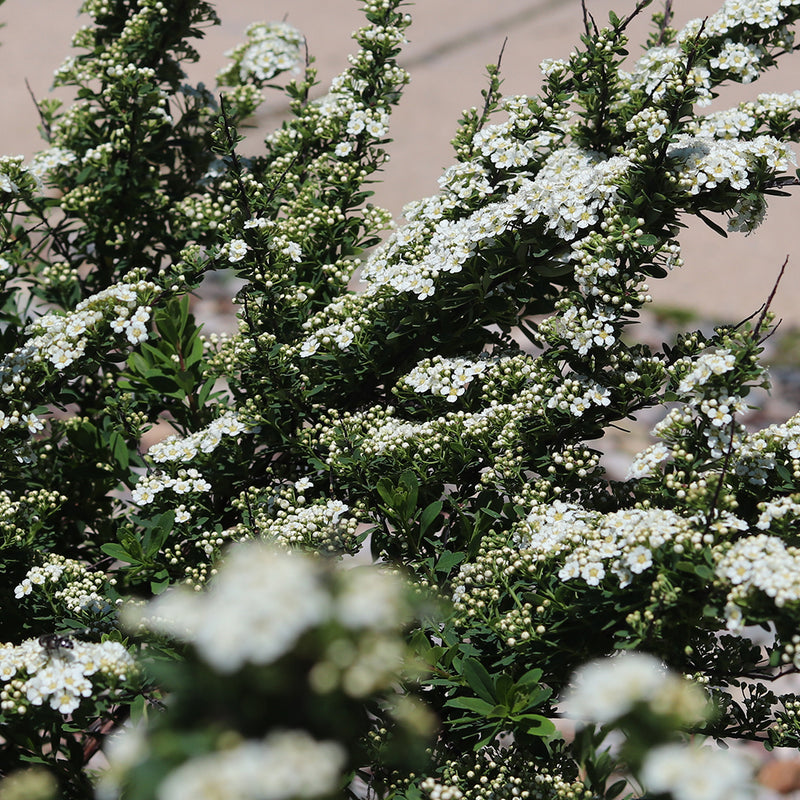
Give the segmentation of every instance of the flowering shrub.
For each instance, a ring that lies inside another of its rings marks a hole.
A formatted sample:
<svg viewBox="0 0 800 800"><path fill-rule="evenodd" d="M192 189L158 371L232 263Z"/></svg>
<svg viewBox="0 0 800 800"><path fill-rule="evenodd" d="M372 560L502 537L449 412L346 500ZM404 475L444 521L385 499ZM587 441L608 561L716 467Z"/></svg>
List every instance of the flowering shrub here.
<svg viewBox="0 0 800 800"><path fill-rule="evenodd" d="M800 513L800 417L756 431L746 424L751 392L770 383L759 357L772 320L767 308L741 324L683 333L660 349L635 340L633 326L650 299L648 283L682 264L678 239L684 216L698 216L722 235L756 230L771 196L798 182L791 143L800 136L800 95L763 94L732 109L703 112L725 82L751 83L793 49L798 0L728 0L717 14L675 31L667 2L639 59L628 59L626 29L647 1L601 28L586 9L583 41L566 59L543 62L540 94L501 99L499 69L491 66L483 106L464 112L438 194L407 205L403 225L369 202L366 186L385 161L391 111L409 77L396 61L411 20L398 0L362 0L366 24L353 34L359 50L321 98L301 33L285 23L254 23L219 75L219 92L185 83L182 64L197 57L191 41L217 18L201 0L86 0L89 16L55 82L75 88L75 104L38 103L47 149L34 158L1 160L0 341L0 571L0 768L8 795L72 798L321 798L341 795L450 800L466 797L593 798L655 794L685 800L749 796L751 767L712 746L738 739L788 747L800 746L796 696L779 679L800 669L797 517ZM591 442L648 406L665 408L651 444L632 459L626 479L610 480ZM231 273L238 278L236 332L206 337L193 316L189 296ZM285 93L291 116L250 155L237 130L268 89ZM375 564L354 567L350 556L368 551ZM347 289L359 269L363 290Z"/></svg>

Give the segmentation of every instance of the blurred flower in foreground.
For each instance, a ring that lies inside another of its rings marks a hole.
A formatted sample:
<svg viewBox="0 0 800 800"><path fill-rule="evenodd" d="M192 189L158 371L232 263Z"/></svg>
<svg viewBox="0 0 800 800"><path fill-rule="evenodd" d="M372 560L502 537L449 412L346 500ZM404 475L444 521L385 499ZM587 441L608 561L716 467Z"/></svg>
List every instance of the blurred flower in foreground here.
<svg viewBox="0 0 800 800"><path fill-rule="evenodd" d="M126 614L127 621L193 644L205 662L220 672L231 673L248 663L258 665L272 663L289 651L306 631L326 622L335 622L351 630L372 630L380 634L401 624L408 615L404 583L395 575L357 568L338 571L332 586L329 574L318 561L271 548L254 542L231 548L218 574L204 593L179 588L163 594L142 609L130 608Z"/></svg>
<svg viewBox="0 0 800 800"><path fill-rule="evenodd" d="M340 775L346 760L345 749L335 742L318 742L303 731L282 731L271 734L261 742L247 741L236 747L189 760L171 773L158 789L158 800L212 800L223 797L231 800L309 798L331 794L340 785Z"/></svg>
<svg viewBox="0 0 800 800"><path fill-rule="evenodd" d="M146 782L148 787L134 800L284 800L335 796L347 782L347 775L367 760L367 732L379 736L385 757L411 770L420 764L434 722L401 686L419 672L402 636L402 626L411 620L417 603L399 574L365 566L347 568L335 561L276 548L260 540L238 543L228 550L211 581L201 592L182 587L168 590L150 602L123 610L124 621L147 638L149 631L191 646L177 659L154 638L148 668L165 688L164 709L108 745L106 752L110 765L101 788L103 800L121 797ZM370 702L370 716L364 715L363 701Z"/></svg>
<svg viewBox="0 0 800 800"><path fill-rule="evenodd" d="M641 653L623 653L612 658L593 661L578 669L573 677L573 686L562 699L560 706L565 715L584 724L592 723L607 724L623 717L642 704L656 715L673 717L678 724L698 723L708 716L709 704L701 689L679 676L666 670L663 664L653 656Z"/></svg>
<svg viewBox="0 0 800 800"><path fill-rule="evenodd" d="M669 792L675 800L744 800L753 796L752 771L746 760L732 750L716 750L706 747L689 746L678 744L671 744L653 748L646 758L641 774L642 783L652 792Z"/></svg>

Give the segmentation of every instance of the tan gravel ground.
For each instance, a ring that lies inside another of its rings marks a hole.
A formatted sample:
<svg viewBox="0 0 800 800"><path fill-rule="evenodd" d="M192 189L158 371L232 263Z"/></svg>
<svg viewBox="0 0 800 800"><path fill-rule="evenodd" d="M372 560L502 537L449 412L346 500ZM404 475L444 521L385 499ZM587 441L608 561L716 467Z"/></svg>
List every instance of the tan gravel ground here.
<svg viewBox="0 0 800 800"><path fill-rule="evenodd" d="M461 109L479 103L485 64L495 61L507 36L508 40L503 58L504 90L507 94L534 93L538 85L538 64L542 58L564 56L576 44L582 26L579 0L420 0L408 7L415 19L403 60L413 79L393 120L392 162L386 167L384 183L377 187L375 200L398 215L405 202L435 192L437 175L451 162L449 142ZM734 319L748 315L764 300L786 254L791 264L774 307L787 322L800 323L800 245L797 240L800 199L797 192L793 198L775 199L766 222L755 235L724 240L700 223L685 236L686 267L650 287L658 304L689 307L704 315ZM47 95L53 70L68 53L70 36L84 20L78 19L79 0L8 0L0 9L0 21L7 23L0 33L0 82L4 123L0 132L0 152L32 154L39 146L34 131L38 120L25 85L26 77L37 97ZM323 90L330 78L345 66L345 56L353 47L348 34L361 23L357 0L221 0L216 4L224 25L211 30L202 45L203 63L192 70L192 77L212 84L215 71L225 62L222 54L240 39L247 23L259 19L286 19L307 33L310 51L316 55ZM795 55L755 85L734 87L725 93L725 105L767 91L790 91L800 85L800 55ZM715 0L673 0L677 23L713 12L720 4ZM588 8L602 24L610 7L624 15L634 6L633 0L587 0ZM257 120L262 129L271 128L279 118L282 106L278 97L269 101ZM631 29L634 57L649 23L645 15ZM258 146L255 132L249 140Z"/></svg>

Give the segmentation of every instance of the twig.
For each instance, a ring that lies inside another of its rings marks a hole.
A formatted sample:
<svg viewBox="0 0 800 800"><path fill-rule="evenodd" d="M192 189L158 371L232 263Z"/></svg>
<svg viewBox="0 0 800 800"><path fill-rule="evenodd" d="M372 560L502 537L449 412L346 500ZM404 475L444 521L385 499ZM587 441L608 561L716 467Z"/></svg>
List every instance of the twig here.
<svg viewBox="0 0 800 800"><path fill-rule="evenodd" d="M616 29L620 32L624 31L631 21L641 13L645 8L651 4L652 0L640 0L640 1L630 14L625 19L621 21L620 26ZM667 5L671 5L671 0L668 0Z"/></svg>
<svg viewBox="0 0 800 800"><path fill-rule="evenodd" d="M37 110L45 136L45 142L46 140L49 144L51 140L51 127L42 112L38 102L27 78L25 78L25 84L29 94Z"/></svg>
<svg viewBox="0 0 800 800"><path fill-rule="evenodd" d="M592 14L588 11L585 0L581 0L584 28L587 36L591 36L592 34L597 35L598 31L597 25Z"/></svg>
<svg viewBox="0 0 800 800"><path fill-rule="evenodd" d="M793 176L779 176L767 182L763 185L767 188L777 187L794 186L800 185L800 178Z"/></svg>
<svg viewBox="0 0 800 800"><path fill-rule="evenodd" d="M236 151L236 145L231 134L231 128L227 114L225 96L224 94L220 94L220 107L223 120L224 133L229 147L229 155L234 176L237 183L243 204L248 218L252 218L252 212L248 196L245 187L241 178L243 171L240 160Z"/></svg>
<svg viewBox="0 0 800 800"><path fill-rule="evenodd" d="M736 427L735 415L732 415L730 426L730 435L721 470L711 502L704 530L708 531L715 514L723 483L727 474L732 454ZM783 263L769 295L764 304L753 332L753 338L757 339L758 333L761 329L769 309L773 301L789 260L788 254Z"/></svg>
<svg viewBox="0 0 800 800"><path fill-rule="evenodd" d="M735 415L731 415L730 428L730 435L722 466L710 505L708 514L704 528L704 533L708 531L713 520L716 517L717 505L724 481L725 480L733 451L733 446L737 423Z"/></svg>
<svg viewBox="0 0 800 800"><path fill-rule="evenodd" d="M776 294L779 285L782 279L790 257L787 255L784 260L770 293L764 305L756 325L753 331L754 338L756 338L761 329L769 309Z"/></svg>
<svg viewBox="0 0 800 800"><path fill-rule="evenodd" d="M499 74L501 66L503 54L509 37L505 37L498 56L494 69L495 71L489 89L486 94L484 106L481 116L481 126L485 123L489 116L492 105L495 100L495 93L494 82Z"/></svg>
<svg viewBox="0 0 800 800"><path fill-rule="evenodd" d="M655 43L657 47L663 45L666 35L666 31L669 29L673 14L672 9L672 0L666 0L664 5L663 18L659 27L659 34Z"/></svg>
<svg viewBox="0 0 800 800"><path fill-rule="evenodd" d="M250 296L248 288L246 286L241 293L243 301L243 308L245 320L252 335L252 339L260 355L267 357L267 353L265 352L257 330L253 322L250 310L249 302Z"/></svg>

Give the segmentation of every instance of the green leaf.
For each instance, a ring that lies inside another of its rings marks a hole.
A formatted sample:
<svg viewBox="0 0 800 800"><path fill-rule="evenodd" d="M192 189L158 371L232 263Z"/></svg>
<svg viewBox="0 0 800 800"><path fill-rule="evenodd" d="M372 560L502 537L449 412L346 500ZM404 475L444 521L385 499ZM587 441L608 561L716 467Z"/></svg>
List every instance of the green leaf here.
<svg viewBox="0 0 800 800"><path fill-rule="evenodd" d="M164 569L156 573L151 580L150 587L154 595L158 595L164 591L170 586L171 580L168 572Z"/></svg>
<svg viewBox="0 0 800 800"><path fill-rule="evenodd" d="M376 489L381 498L389 508L394 508L395 500L395 488L392 482L387 478L381 478L376 485Z"/></svg>
<svg viewBox="0 0 800 800"><path fill-rule="evenodd" d="M132 352L128 358L128 365L131 370L142 375L148 372L152 366L152 362L146 359L144 354L137 352Z"/></svg>
<svg viewBox="0 0 800 800"><path fill-rule="evenodd" d="M461 697L457 697L446 701L445 706L461 709L474 712L482 716L487 717L494 711L496 707L493 703L487 702L479 698Z"/></svg>
<svg viewBox="0 0 800 800"><path fill-rule="evenodd" d="M197 336L193 336L189 347L184 352L184 367L188 368L201 361L204 355L204 346L202 341Z"/></svg>
<svg viewBox="0 0 800 800"><path fill-rule="evenodd" d="M122 436L117 431L113 431L109 439L109 443L113 457L123 470L127 469L129 465L129 450L127 444Z"/></svg>
<svg viewBox="0 0 800 800"><path fill-rule="evenodd" d="M107 555L115 559L125 563L136 564L141 562L133 556L121 545L117 543L106 543L101 545L101 551Z"/></svg>
<svg viewBox="0 0 800 800"><path fill-rule="evenodd" d="M207 402L216 383L216 376L207 378L198 394L198 404L200 408L204 407Z"/></svg>
<svg viewBox="0 0 800 800"><path fill-rule="evenodd" d="M414 512L417 505L419 486L417 479L413 472L407 470L400 476L400 485L407 490L398 510L405 519L410 519L414 516Z"/></svg>
<svg viewBox="0 0 800 800"><path fill-rule="evenodd" d="M617 798L629 786L629 782L625 778L614 783L606 789L605 794L606 798Z"/></svg>
<svg viewBox="0 0 800 800"><path fill-rule="evenodd" d="M724 238L727 238L728 234L722 227L705 216L697 209L694 214L701 219L706 225Z"/></svg>
<svg viewBox="0 0 800 800"><path fill-rule="evenodd" d="M556 728L553 722L549 719L540 715L532 714L523 714L517 718L525 722L524 730L527 734L535 736L549 736L556 732Z"/></svg>
<svg viewBox="0 0 800 800"><path fill-rule="evenodd" d="M533 684L538 684L543 674L542 670L535 668L536 669L531 669L521 676L516 683L517 687L521 688Z"/></svg>
<svg viewBox="0 0 800 800"><path fill-rule="evenodd" d="M553 690L546 686L540 686L528 693L523 693L519 696L514 704L513 709L514 713L522 712L540 705L551 697Z"/></svg>
<svg viewBox="0 0 800 800"><path fill-rule="evenodd" d="M440 556L436 563L435 568L436 571L446 575L450 573L452 569L462 561L465 557L467 553L461 552L444 551Z"/></svg>
<svg viewBox="0 0 800 800"><path fill-rule="evenodd" d="M477 660L473 658L466 658L462 663L461 673L469 686L480 697L486 701L494 705L496 701L494 682L491 676L483 665Z"/></svg>
<svg viewBox="0 0 800 800"><path fill-rule="evenodd" d="M420 527L420 534L424 535L439 515L443 506L443 501L434 501L427 506L423 511L420 517L419 523Z"/></svg>
<svg viewBox="0 0 800 800"><path fill-rule="evenodd" d="M699 564L694 567L694 573L699 577L712 583L715 578L715 573L711 568L704 564Z"/></svg>
<svg viewBox="0 0 800 800"><path fill-rule="evenodd" d="M150 529L146 531L142 541L142 546L147 558L154 559L163 546L173 529L175 515L175 511L168 511L159 515Z"/></svg>

